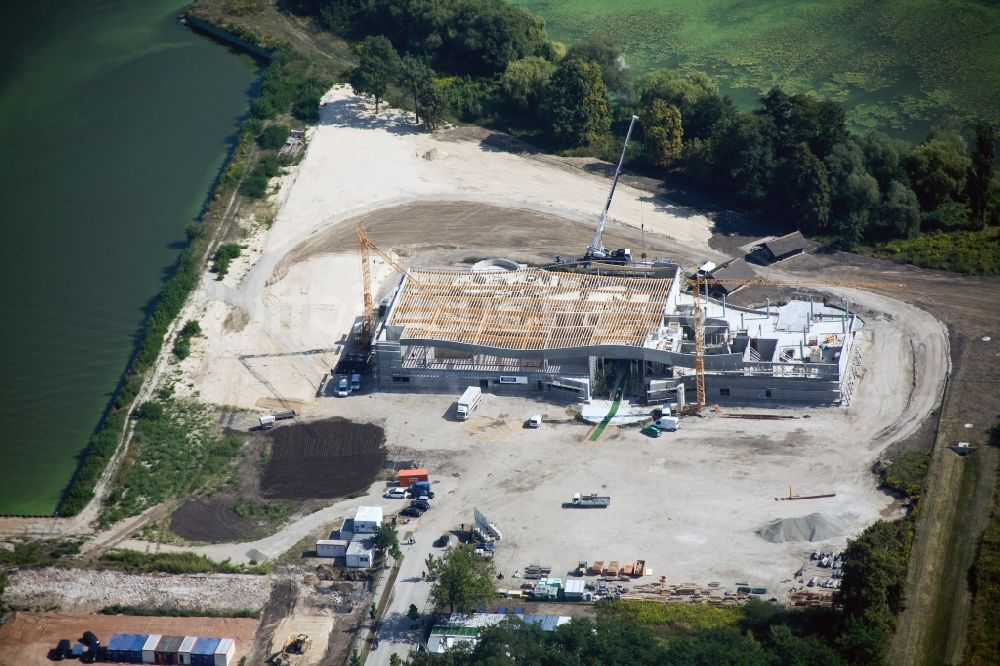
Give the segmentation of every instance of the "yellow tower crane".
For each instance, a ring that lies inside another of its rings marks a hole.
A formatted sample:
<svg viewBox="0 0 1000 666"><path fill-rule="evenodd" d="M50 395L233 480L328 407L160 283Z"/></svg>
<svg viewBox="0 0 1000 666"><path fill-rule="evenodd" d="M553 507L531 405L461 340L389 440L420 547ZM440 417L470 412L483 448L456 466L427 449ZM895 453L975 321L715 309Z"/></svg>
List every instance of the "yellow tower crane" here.
<svg viewBox="0 0 1000 666"><path fill-rule="evenodd" d="M903 288L905 284L856 280L842 281L826 281L798 280L788 281L765 278L733 279L717 279L699 276L685 280L692 286L694 306L693 310L695 346L696 402L690 407L695 414L705 407L706 399L704 360L704 332L702 324L701 293L702 288L707 285L720 284L747 286L816 287L829 286L855 288Z"/></svg>
<svg viewBox="0 0 1000 666"><path fill-rule="evenodd" d="M411 274L387 253L370 240L362 223L359 223L356 228L361 253L363 286L364 312L362 328L363 337L366 345L370 343L374 313L374 306L371 287L370 254L374 252L396 271L406 276L415 283L419 283Z"/></svg>

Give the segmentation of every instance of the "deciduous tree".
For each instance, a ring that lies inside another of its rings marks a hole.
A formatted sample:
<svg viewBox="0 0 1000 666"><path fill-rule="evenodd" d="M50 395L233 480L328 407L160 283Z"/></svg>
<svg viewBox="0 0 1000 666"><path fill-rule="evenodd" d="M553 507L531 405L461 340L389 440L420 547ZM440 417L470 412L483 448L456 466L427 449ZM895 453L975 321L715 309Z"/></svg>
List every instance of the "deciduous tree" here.
<svg viewBox="0 0 1000 666"><path fill-rule="evenodd" d="M436 571L437 577L430 593L436 605L448 605L451 612L467 613L473 611L477 605L488 602L495 595L496 570L492 559L477 554L470 545L461 545L447 550L441 559Z"/></svg>
<svg viewBox="0 0 1000 666"><path fill-rule="evenodd" d="M660 167L668 167L678 160L681 156L683 145L682 139L683 135L680 112L677 107L667 103L661 99L655 99L649 107L642 112L642 127L644 139L645 159L652 165Z"/></svg>
<svg viewBox="0 0 1000 666"><path fill-rule="evenodd" d="M399 55L386 37L379 35L365 38L357 47L359 58L359 66L355 68L350 77L352 85L359 93L371 95L374 99L376 112L388 89L389 84L399 78L402 65Z"/></svg>
<svg viewBox="0 0 1000 666"><path fill-rule="evenodd" d="M598 65L577 59L569 59L561 62L556 68L545 90L545 98L542 111L552 136L560 145L572 147L592 142L609 130L610 120L605 88Z"/></svg>

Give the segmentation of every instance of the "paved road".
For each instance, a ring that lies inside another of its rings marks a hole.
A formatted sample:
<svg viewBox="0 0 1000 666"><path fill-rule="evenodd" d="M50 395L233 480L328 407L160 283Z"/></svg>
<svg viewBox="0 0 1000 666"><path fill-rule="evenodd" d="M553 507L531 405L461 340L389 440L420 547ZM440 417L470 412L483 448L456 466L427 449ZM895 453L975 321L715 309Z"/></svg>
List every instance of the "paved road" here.
<svg viewBox="0 0 1000 666"><path fill-rule="evenodd" d="M431 585L422 579L427 556L432 553L439 557L443 549L433 548L433 542L454 524L454 514L436 501L434 507L420 518L399 526L400 538L402 542L411 532L416 541L415 545L401 545L404 556L390 601L384 614L378 635L380 644L379 649L371 651L366 661L366 666L388 666L391 655L396 652L404 662L410 649L416 647L421 637L423 624L427 617L424 612L427 608ZM421 611L422 618L416 629L410 629L412 624L406 615L412 603ZM445 499L440 503L447 505L449 500ZM451 544L457 543L453 536Z"/></svg>

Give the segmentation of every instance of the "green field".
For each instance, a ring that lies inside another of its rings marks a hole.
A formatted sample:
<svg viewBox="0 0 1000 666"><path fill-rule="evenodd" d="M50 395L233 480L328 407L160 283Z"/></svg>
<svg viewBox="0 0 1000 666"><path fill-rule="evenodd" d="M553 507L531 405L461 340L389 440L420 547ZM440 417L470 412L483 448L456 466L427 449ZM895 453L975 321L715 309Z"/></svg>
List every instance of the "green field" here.
<svg viewBox="0 0 1000 666"><path fill-rule="evenodd" d="M758 93L778 84L789 93L810 92L845 103L854 129L878 128L910 140L920 139L929 126L949 117L1000 122L1000 4L967 0L888 0L876 3L869 0L623 0L613 3L601 0L512 0L545 18L549 37L570 44L592 33L609 33L623 46L628 66L636 73L662 67L707 71L739 105L749 107Z"/></svg>

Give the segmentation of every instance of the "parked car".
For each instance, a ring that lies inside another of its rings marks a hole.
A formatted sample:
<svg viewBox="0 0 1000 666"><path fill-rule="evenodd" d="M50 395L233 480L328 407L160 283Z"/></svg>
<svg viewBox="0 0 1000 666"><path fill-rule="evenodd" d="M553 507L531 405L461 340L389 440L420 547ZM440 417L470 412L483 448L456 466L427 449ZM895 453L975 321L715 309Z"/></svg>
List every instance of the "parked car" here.
<svg viewBox="0 0 1000 666"><path fill-rule="evenodd" d="M539 428L542 423L542 418L541 414L535 414L530 417L527 422L527 426L530 428Z"/></svg>
<svg viewBox="0 0 1000 666"><path fill-rule="evenodd" d="M450 542L450 535L445 534L447 535L443 535L436 540L433 545L439 548L444 548L448 546Z"/></svg>
<svg viewBox="0 0 1000 666"><path fill-rule="evenodd" d="M424 512L425 511L415 506L409 506L400 511L400 515L411 517L419 517L423 515Z"/></svg>
<svg viewBox="0 0 1000 666"><path fill-rule="evenodd" d="M430 502L425 499L416 499L411 501L410 506L415 507L423 511L428 511L431 507Z"/></svg>
<svg viewBox="0 0 1000 666"><path fill-rule="evenodd" d="M647 425L641 429L641 433L649 437L656 438L660 437L662 433L661 429L654 425Z"/></svg>
<svg viewBox="0 0 1000 666"><path fill-rule="evenodd" d="M345 376L342 376L337 379L336 388L336 395L339 397L345 397L349 395L351 388L349 379Z"/></svg>
<svg viewBox="0 0 1000 666"><path fill-rule="evenodd" d="M406 489L399 487L389 488L384 494L383 497L389 499L404 499L406 496Z"/></svg>

